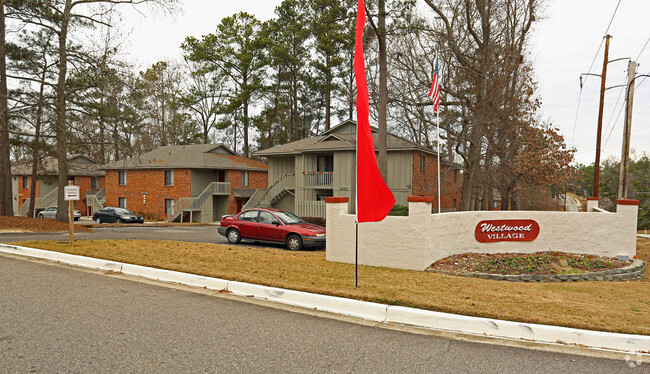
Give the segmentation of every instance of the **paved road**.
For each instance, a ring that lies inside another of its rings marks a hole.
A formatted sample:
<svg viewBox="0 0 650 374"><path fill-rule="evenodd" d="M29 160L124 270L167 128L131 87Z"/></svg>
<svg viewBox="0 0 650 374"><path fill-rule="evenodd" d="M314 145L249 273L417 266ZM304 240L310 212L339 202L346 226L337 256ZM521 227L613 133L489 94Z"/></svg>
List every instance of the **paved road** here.
<svg viewBox="0 0 650 374"><path fill-rule="evenodd" d="M194 291L127 279L122 276L104 274L52 264L0 256L0 373L47 372L174 372L225 372L372 373L395 372L422 373L440 372L449 373L617 373L621 372L640 373L648 369L647 363L631 369L626 361L573 355L451 339L429 334L418 334L345 321L273 307L201 290Z"/></svg>
<svg viewBox="0 0 650 374"><path fill-rule="evenodd" d="M194 242L217 243L227 243L226 238L218 234L217 227L212 225L196 226L150 227L134 224L135 225L113 226L100 226L93 228L95 232L91 233L82 231L75 231L75 240L96 239L133 239L156 240L178 240ZM60 232L58 233L0 233L0 242L6 243L11 242L27 240L68 240L68 232Z"/></svg>

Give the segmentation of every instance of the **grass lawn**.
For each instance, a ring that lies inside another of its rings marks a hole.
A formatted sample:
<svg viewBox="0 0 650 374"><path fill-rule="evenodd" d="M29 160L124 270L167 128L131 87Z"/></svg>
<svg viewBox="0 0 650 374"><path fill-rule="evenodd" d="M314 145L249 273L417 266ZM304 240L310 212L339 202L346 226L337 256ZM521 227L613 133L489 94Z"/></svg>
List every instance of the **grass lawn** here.
<svg viewBox="0 0 650 374"><path fill-rule="evenodd" d="M435 273L410 271L364 266L359 266L359 287L355 288L354 265L326 262L324 250L309 252L291 252L276 248L256 248L168 241L112 240L76 241L74 248L66 242L36 241L18 243L24 246L87 256L232 280L363 300L473 316L614 332L650 335L650 271L646 269L646 278L642 281L617 282L519 283L448 276ZM638 257L650 264L650 239L638 239L637 246Z"/></svg>

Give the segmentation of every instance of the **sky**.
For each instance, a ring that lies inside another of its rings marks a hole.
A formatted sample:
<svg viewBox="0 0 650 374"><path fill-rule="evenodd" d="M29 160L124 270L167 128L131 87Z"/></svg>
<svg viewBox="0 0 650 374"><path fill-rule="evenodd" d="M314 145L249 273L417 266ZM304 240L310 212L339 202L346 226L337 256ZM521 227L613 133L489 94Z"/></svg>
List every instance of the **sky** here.
<svg viewBox="0 0 650 374"><path fill-rule="evenodd" d="M580 89L580 74L585 73L602 74L604 51L603 39L606 32L611 35L606 87L626 84L628 62L630 58L638 62L637 74L650 74L650 43L644 48L650 37L647 16L650 12L650 0L547 0L540 19L534 25L529 49L534 66L542 103L540 114L543 120L551 122L564 137L567 146L576 148L575 161L584 164L593 163L595 159L600 87L600 76L583 76L584 86ZM282 0L181 0L183 11L167 16L159 14L142 16L135 12L127 12L123 21L127 28L131 27L129 58L143 69L160 60L178 60L181 56L180 45L186 36L198 37L215 31L221 19L241 11L251 13L261 20L268 20L274 16L274 10ZM603 116L601 150L601 161L613 156L620 160L625 112L624 87L606 89ZM633 107L631 148L640 156L642 152L650 153L650 80L639 77L636 81ZM628 58L620 61L610 61L620 58ZM427 11L426 6L421 6L422 11Z"/></svg>

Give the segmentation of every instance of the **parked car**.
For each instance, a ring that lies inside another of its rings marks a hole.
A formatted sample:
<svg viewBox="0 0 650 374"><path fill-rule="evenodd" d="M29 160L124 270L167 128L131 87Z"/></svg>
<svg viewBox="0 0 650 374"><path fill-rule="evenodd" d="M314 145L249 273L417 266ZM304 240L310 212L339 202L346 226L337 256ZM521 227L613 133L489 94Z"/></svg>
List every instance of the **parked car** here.
<svg viewBox="0 0 650 374"><path fill-rule="evenodd" d="M93 221L98 224L105 223L143 223L144 221L143 217L136 215L128 209L119 207L105 207L100 210L96 211L93 215Z"/></svg>
<svg viewBox="0 0 650 374"><path fill-rule="evenodd" d="M226 237L230 243L239 243L242 239L274 243L284 243L289 250L297 251L306 248L313 248L324 247L326 243L326 229L322 226L308 223L288 211L273 209L263 209L249 209L234 215L227 215L222 217L218 233Z"/></svg>
<svg viewBox="0 0 650 374"><path fill-rule="evenodd" d="M38 213L38 218L45 219L45 218L50 219L56 219L57 210L57 206L52 206ZM81 216L80 211L75 209L73 212L73 217L74 221L75 221L79 220Z"/></svg>

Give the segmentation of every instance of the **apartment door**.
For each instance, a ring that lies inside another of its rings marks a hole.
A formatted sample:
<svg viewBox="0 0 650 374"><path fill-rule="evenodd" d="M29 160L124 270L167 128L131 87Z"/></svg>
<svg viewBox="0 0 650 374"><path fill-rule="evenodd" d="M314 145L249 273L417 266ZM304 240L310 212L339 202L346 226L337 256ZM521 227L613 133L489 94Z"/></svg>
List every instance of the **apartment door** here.
<svg viewBox="0 0 650 374"><path fill-rule="evenodd" d="M226 182L226 171L224 170L217 170L215 171L216 175L216 178L217 182Z"/></svg>
<svg viewBox="0 0 650 374"><path fill-rule="evenodd" d="M332 181L333 163L333 155L318 155L317 158L318 185L328 186L332 185Z"/></svg>

